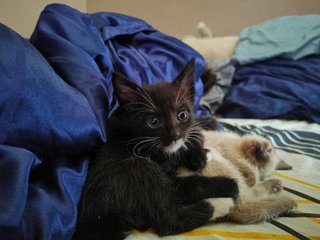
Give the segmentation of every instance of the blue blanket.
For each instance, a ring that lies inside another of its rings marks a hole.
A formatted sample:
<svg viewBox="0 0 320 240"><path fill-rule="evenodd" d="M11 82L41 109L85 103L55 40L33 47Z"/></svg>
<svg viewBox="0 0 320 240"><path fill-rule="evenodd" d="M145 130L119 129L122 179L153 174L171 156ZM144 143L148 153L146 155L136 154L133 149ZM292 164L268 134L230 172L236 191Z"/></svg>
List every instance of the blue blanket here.
<svg viewBox="0 0 320 240"><path fill-rule="evenodd" d="M232 85L224 99L222 105L216 114L230 118L245 118L268 119L273 118L303 120L320 123L320 79L319 75L320 65L320 15L306 15L304 16L289 16L272 19L256 25L248 27L241 31L240 37L232 57L236 69Z"/></svg>
<svg viewBox="0 0 320 240"><path fill-rule="evenodd" d="M320 15L305 15L303 16L288 16L271 19L256 25L250 26L242 30L240 34L239 39L232 58L236 60L240 65L251 63L276 57L280 57L284 58L297 60L312 54L320 54Z"/></svg>
<svg viewBox="0 0 320 240"><path fill-rule="evenodd" d="M298 60L293 60L281 58L277 58L245 65L237 66L232 85L224 99L223 103L217 114L227 118L247 118L266 119L275 118L284 119L305 120L320 123L320 77L319 73L320 67L320 55L314 55Z"/></svg>
<svg viewBox="0 0 320 240"><path fill-rule="evenodd" d="M106 124L108 116L117 106L117 102L113 95L111 76L116 70L141 85L155 83L161 80L170 81L192 57L196 57L196 97L195 114L200 117L209 114L199 104L202 93L202 85L199 76L204 66L204 61L197 53L178 40L159 32L143 21L123 15L108 13L84 14L66 6L54 4L47 7L42 13L30 41L24 39L4 25L0 25L0 201L0 239L55 239L62 240L71 238L76 223L77 207L86 176L89 152L107 140Z"/></svg>

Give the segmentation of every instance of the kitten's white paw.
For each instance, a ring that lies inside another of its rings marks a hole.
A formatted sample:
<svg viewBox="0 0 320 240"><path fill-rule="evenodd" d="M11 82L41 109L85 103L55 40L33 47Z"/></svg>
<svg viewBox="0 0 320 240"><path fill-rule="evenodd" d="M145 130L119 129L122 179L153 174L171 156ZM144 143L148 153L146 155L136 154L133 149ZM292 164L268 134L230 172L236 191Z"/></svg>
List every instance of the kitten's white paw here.
<svg viewBox="0 0 320 240"><path fill-rule="evenodd" d="M233 207L234 209L235 204L232 198L212 198L205 200L212 205L214 209L212 218L210 219L213 220L217 218L222 217L228 214Z"/></svg>

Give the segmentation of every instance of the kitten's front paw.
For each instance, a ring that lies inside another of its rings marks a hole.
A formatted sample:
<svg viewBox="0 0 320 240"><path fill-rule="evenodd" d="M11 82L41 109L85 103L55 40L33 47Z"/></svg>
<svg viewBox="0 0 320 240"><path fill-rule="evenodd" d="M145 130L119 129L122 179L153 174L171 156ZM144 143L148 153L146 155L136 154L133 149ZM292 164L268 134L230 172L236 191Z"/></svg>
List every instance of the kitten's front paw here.
<svg viewBox="0 0 320 240"><path fill-rule="evenodd" d="M224 177L221 177L221 181L216 185L216 189L215 189L217 198L218 197L230 197L234 199L235 199L238 197L239 193L239 189L238 185L236 181L232 179Z"/></svg>
<svg viewBox="0 0 320 240"><path fill-rule="evenodd" d="M202 149L194 150L189 153L186 159L184 159L184 166L188 169L194 172L200 171L206 166L207 162L207 151L208 150L200 148Z"/></svg>

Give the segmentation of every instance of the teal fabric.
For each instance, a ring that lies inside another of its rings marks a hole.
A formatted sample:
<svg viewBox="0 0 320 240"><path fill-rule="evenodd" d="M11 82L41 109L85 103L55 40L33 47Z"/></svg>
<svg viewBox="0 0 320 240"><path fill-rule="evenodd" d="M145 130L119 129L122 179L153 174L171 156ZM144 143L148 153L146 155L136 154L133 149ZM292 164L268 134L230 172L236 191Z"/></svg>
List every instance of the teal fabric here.
<svg viewBox="0 0 320 240"><path fill-rule="evenodd" d="M306 15L304 16L289 16L272 19L257 25L251 26L241 31L239 40L236 47L232 58L237 60L237 62L241 65L268 59L275 57L280 57L297 60L312 54L320 54L320 15Z"/></svg>

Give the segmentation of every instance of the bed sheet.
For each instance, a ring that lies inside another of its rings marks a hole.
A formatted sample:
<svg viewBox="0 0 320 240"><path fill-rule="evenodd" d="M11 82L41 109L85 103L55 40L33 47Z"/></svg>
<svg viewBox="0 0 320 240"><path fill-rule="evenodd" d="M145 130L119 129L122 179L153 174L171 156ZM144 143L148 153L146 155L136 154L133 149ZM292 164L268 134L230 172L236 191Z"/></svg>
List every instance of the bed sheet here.
<svg viewBox="0 0 320 240"><path fill-rule="evenodd" d="M164 240L191 239L201 240L224 239L320 239L320 133L320 125L303 121L271 120L239 119L217 119L226 126L225 127L241 133L252 132L263 135L271 140L278 152L280 159L292 166L292 170L275 170L272 176L283 181L284 189L284 194L293 198L298 203L298 208L294 213L280 217L272 221L258 224L245 225L230 223L210 223L204 226L183 234L165 237L159 237L150 231L144 232L140 232L134 231L126 240L156 240L160 239Z"/></svg>

